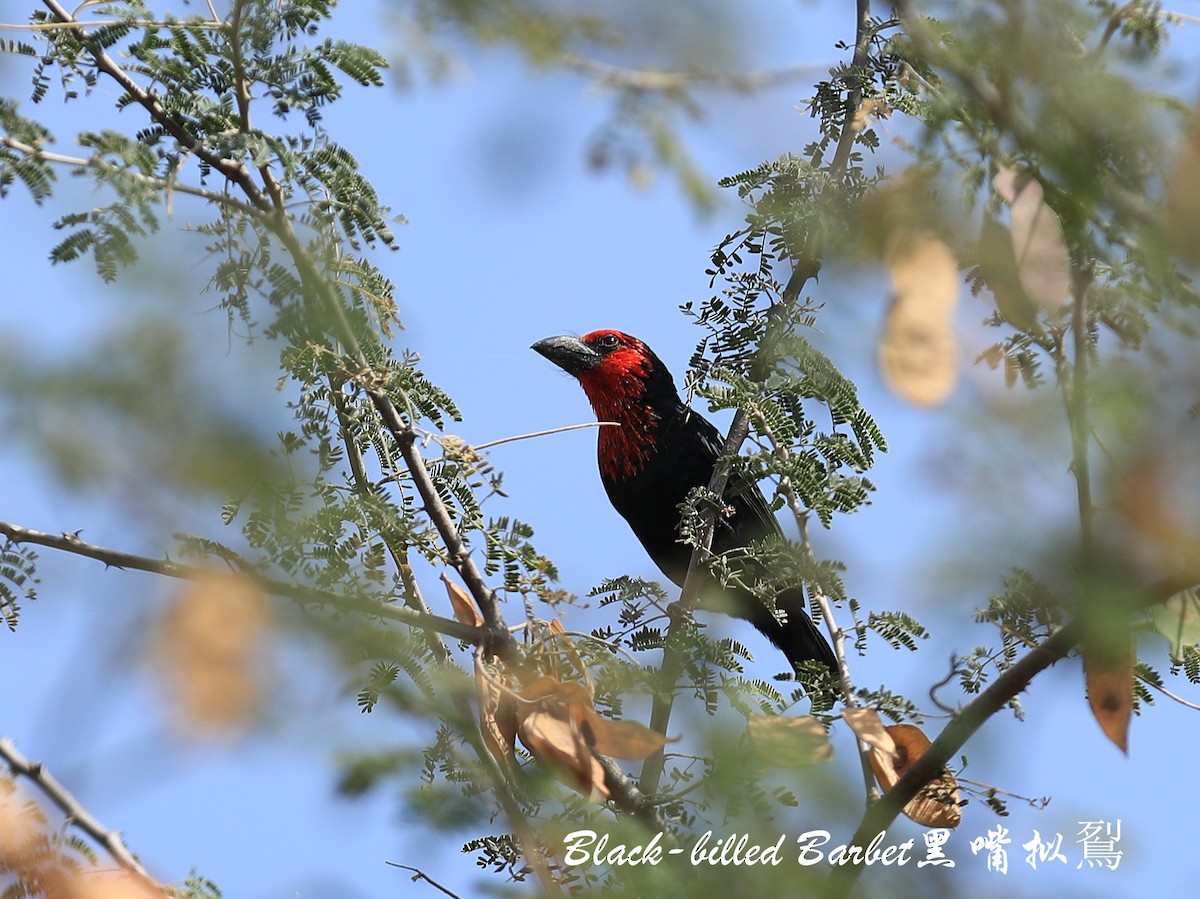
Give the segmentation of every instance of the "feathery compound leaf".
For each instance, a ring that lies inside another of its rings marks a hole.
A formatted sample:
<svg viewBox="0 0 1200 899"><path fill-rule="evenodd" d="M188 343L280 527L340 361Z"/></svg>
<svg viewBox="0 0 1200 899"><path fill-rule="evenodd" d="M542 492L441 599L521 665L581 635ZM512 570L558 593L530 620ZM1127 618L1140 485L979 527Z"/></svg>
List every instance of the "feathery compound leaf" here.
<svg viewBox="0 0 1200 899"><path fill-rule="evenodd" d="M37 552L28 547L6 541L0 548L0 618L10 631L15 631L19 621L21 600L32 601L37 598L36 586L39 581L36 575Z"/></svg>

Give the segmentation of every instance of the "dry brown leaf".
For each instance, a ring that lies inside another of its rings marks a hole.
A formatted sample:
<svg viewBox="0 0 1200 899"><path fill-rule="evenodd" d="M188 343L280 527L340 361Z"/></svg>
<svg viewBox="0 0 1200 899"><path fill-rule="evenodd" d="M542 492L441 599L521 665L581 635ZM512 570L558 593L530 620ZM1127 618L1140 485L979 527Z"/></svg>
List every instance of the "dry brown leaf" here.
<svg viewBox="0 0 1200 899"><path fill-rule="evenodd" d="M877 101L873 98L862 98L850 124L851 130L855 132L861 132L868 126L869 120L877 105Z"/></svg>
<svg viewBox="0 0 1200 899"><path fill-rule="evenodd" d="M593 753L635 760L643 759L662 748L667 741L664 736L636 722L615 721L602 717L595 711L589 691L580 684L559 682L555 678L543 676L529 683L521 693L526 703L518 713L519 721L517 733L522 743L541 762L555 767L567 775L569 783L590 796L608 796L603 770Z"/></svg>
<svg viewBox="0 0 1200 899"><path fill-rule="evenodd" d="M594 749L603 755L637 761L643 760L663 748L668 741L665 736L637 722L613 720L599 716L595 711L589 708L587 712L587 718L595 737Z"/></svg>
<svg viewBox="0 0 1200 899"><path fill-rule="evenodd" d="M1025 292L1019 280L1010 231L989 215L984 215L979 244L979 275L993 294L1001 316L1012 325L1022 330L1040 330L1037 321L1038 308Z"/></svg>
<svg viewBox="0 0 1200 899"><path fill-rule="evenodd" d="M518 737L539 762L565 775L568 783L587 796L608 798L609 792L606 785L603 767L591 752L572 721L550 711L534 711L524 716L518 727Z"/></svg>
<svg viewBox="0 0 1200 899"><path fill-rule="evenodd" d="M1182 260L1190 264L1200 263L1200 113L1194 113L1189 131L1167 179L1166 198L1162 213L1163 229L1174 250Z"/></svg>
<svg viewBox="0 0 1200 899"><path fill-rule="evenodd" d="M747 724L749 737L756 754L766 761L778 767L793 769L808 767L816 763L828 762L833 757L833 750L824 727L819 720L812 716L790 717L775 715L750 715Z"/></svg>
<svg viewBox="0 0 1200 899"><path fill-rule="evenodd" d="M169 705L178 725L191 735L233 734L243 729L256 714L262 699L269 618L266 602L256 582L248 576L229 572L214 572L188 584L166 610L159 624L154 655L163 683L170 695Z"/></svg>
<svg viewBox="0 0 1200 899"><path fill-rule="evenodd" d="M842 717L850 728L861 741L892 756L897 749L893 739L884 726L878 714L874 709L866 708L845 708L842 713Z"/></svg>
<svg viewBox="0 0 1200 899"><path fill-rule="evenodd" d="M1136 654L1134 641L1131 634L1123 639L1115 639L1110 633L1098 639L1086 641L1082 651L1088 700L1093 714L1105 734L1123 753L1128 754L1128 732L1132 711Z"/></svg>
<svg viewBox="0 0 1200 899"><path fill-rule="evenodd" d="M662 748L668 742L665 736L637 722L622 722L602 717L595 711L590 693L582 684L568 682L564 684L546 676L535 680L522 693L523 698L530 700L549 700L548 705L561 705L589 746L604 755L633 760L641 760Z"/></svg>
<svg viewBox="0 0 1200 899"><path fill-rule="evenodd" d="M932 405L942 402L952 392L957 376L957 353L953 330L953 312L957 301L959 281L957 262L949 247L931 233L921 231L890 235L885 250L885 259L891 278L893 297L879 349L879 360L884 379L895 392L914 403Z"/></svg>
<svg viewBox="0 0 1200 899"><path fill-rule="evenodd" d="M873 772L882 790L889 791L904 773L931 745L928 738L918 726L908 724L888 725L884 728L895 744L895 752L889 753L877 748L871 751L869 758ZM961 822L960 794L955 778L947 771L922 788L903 810L904 814L923 826L954 828Z"/></svg>
<svg viewBox="0 0 1200 899"><path fill-rule="evenodd" d="M1058 215L1045 203L1043 188L1036 178L1001 165L992 181L996 191L1010 205L1012 221L1012 244L1020 283L1029 297L1044 309L1054 311L1063 303L1070 289L1070 260Z"/></svg>
<svg viewBox="0 0 1200 899"><path fill-rule="evenodd" d="M594 740L580 722L586 718L580 707L583 702L590 708L591 699L586 690L577 684L564 684L551 677L541 677L528 684L521 696L531 704L522 706L519 712L518 737L539 762L555 769L564 775L569 784L590 797L608 796L603 768L590 750Z"/></svg>
<svg viewBox="0 0 1200 899"><path fill-rule="evenodd" d="M518 723L515 699L497 685L494 679L485 669L483 661L477 655L475 659L475 673L480 725L485 744L501 767L507 769L513 754Z"/></svg>
<svg viewBox="0 0 1200 899"><path fill-rule="evenodd" d="M482 627L485 622L473 599L467 591L457 584L451 581L443 572L440 577L446 588L455 619L461 624L474 627Z"/></svg>

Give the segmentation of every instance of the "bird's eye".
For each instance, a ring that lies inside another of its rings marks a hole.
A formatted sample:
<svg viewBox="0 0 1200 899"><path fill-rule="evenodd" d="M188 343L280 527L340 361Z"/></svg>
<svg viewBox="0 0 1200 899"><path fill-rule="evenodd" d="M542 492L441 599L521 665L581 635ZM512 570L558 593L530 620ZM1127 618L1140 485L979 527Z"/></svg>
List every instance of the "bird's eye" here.
<svg viewBox="0 0 1200 899"><path fill-rule="evenodd" d="M615 334L605 334L598 337L595 342L597 347L601 349L610 350L618 347L621 343L620 339Z"/></svg>

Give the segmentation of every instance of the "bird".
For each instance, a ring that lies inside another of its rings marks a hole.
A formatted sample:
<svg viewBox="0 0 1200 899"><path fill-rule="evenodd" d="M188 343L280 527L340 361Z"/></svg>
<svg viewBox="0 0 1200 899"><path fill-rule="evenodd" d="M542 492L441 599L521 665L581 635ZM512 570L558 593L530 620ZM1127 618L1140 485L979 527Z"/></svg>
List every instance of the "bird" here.
<svg viewBox="0 0 1200 899"><path fill-rule="evenodd" d="M531 348L579 381L599 421L617 423L598 429L597 454L601 482L613 507L626 521L652 560L667 578L682 588L693 549L680 539L681 507L693 489L708 486L725 441L714 425L683 402L668 367L642 340L617 330L602 329L578 337L563 335L537 340ZM836 678L837 662L829 644L809 616L802 585L788 586L774 598L779 617L747 589L733 586L716 591L707 583L698 608L724 612L749 622L785 655L798 674L807 660L821 662ZM715 523L711 548L715 554L738 549L764 537L782 537L782 532L758 485L735 473L727 486Z"/></svg>

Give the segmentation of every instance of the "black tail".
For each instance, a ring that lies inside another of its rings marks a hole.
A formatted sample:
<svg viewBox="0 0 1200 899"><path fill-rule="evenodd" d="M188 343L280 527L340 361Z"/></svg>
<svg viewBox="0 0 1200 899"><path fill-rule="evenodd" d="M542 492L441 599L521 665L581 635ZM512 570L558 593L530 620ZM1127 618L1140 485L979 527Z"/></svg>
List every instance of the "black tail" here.
<svg viewBox="0 0 1200 899"><path fill-rule="evenodd" d="M794 587L781 592L776 599L777 610L786 615L786 622L779 622L760 602L751 601L757 612L746 618L778 648L782 651L794 668L806 661L815 660L825 665L830 671L836 681L838 677L838 666L836 658L829 644L808 614L808 607L801 587Z"/></svg>

